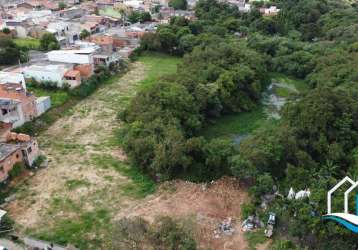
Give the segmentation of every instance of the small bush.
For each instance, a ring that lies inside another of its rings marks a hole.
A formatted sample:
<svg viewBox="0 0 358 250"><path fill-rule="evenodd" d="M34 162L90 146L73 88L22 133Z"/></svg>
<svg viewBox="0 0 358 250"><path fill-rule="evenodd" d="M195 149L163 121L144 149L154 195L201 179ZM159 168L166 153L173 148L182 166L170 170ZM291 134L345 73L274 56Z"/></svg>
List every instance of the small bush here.
<svg viewBox="0 0 358 250"><path fill-rule="evenodd" d="M37 168L41 166L42 163L46 160L46 156L42 155L39 155L36 159L33 164L33 167Z"/></svg>
<svg viewBox="0 0 358 250"><path fill-rule="evenodd" d="M246 219L248 216L253 215L255 214L255 210L256 210L255 206L251 203L245 203L241 205L241 211L242 219Z"/></svg>
<svg viewBox="0 0 358 250"><path fill-rule="evenodd" d="M113 232L113 243L116 247L120 246L120 249L127 249L132 246L136 249L147 249L149 245L151 249L166 249L189 250L193 250L197 249L196 242L188 231L179 222L168 217L158 217L152 225L138 216L133 218L124 218L116 223Z"/></svg>
<svg viewBox="0 0 358 250"><path fill-rule="evenodd" d="M15 223L14 222L7 214L3 216L0 223L0 237L3 237L7 235L10 231L7 231L12 229Z"/></svg>
<svg viewBox="0 0 358 250"><path fill-rule="evenodd" d="M25 168L24 163L20 162L19 162L15 164L14 164L13 168L9 171L9 176L10 178L14 178L18 176L22 173Z"/></svg>

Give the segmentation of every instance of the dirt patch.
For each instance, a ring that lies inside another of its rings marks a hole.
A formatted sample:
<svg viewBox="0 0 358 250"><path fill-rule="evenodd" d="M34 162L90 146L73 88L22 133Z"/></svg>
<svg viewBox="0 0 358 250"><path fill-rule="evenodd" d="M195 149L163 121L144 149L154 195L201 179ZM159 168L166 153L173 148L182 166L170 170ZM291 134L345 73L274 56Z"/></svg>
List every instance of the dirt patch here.
<svg viewBox="0 0 358 250"><path fill-rule="evenodd" d="M256 250L268 250L271 244L272 244L272 240L271 239L261 244L259 244L256 246Z"/></svg>
<svg viewBox="0 0 358 250"><path fill-rule="evenodd" d="M208 249L231 249L233 250L246 249L248 245L240 228L241 222L241 204L245 202L248 198L245 189L241 187L236 179L230 178L224 178L207 185L198 184L182 181L177 181L163 184L157 195L151 197L137 206L128 208L117 215L117 219L127 216L141 216L152 223L157 216L168 216L180 219L186 219L190 218L195 223L195 236L201 248ZM222 221L229 217L233 218L235 230L233 236L222 235L218 238L215 238L214 231Z"/></svg>

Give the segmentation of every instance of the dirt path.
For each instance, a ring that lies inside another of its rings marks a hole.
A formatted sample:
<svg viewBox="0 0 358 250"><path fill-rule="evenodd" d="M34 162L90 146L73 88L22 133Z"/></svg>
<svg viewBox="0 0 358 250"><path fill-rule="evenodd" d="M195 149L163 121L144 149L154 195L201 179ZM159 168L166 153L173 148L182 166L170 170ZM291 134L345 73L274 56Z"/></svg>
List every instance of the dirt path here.
<svg viewBox="0 0 358 250"><path fill-rule="evenodd" d="M50 163L47 169L39 171L34 177L29 179L27 184L17 192L17 199L9 204L7 208L14 219L23 229L34 228L55 223L56 217L71 216L67 211L66 206L59 207L57 203L67 203L72 202L88 212L98 207L106 207L113 211L127 205L128 199L122 200L122 195L115 195L119 184L130 181L112 169L99 168L90 162L94 155L107 154L120 158L126 158L121 152L110 144L113 137L113 130L118 124L116 118L118 111L128 97L134 95L136 84L146 76L146 66L139 62L131 64L131 70L113 84L104 86L90 97L80 102L71 110L69 115L60 119L38 138L43 152L49 159Z"/></svg>

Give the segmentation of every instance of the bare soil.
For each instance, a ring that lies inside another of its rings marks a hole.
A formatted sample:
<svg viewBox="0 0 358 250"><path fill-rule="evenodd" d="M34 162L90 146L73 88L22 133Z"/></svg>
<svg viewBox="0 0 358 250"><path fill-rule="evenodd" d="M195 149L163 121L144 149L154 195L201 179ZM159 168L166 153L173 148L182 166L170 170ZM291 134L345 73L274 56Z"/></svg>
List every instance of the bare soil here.
<svg viewBox="0 0 358 250"><path fill-rule="evenodd" d="M157 193L134 207L130 207L121 211L116 218L136 216L140 216L151 222L158 216L168 216L174 218L186 220L191 220L194 225L195 237L201 249L216 249L237 250L246 249L248 245L241 230L241 204L245 202L248 198L244 188L240 186L237 180L232 178L223 178L210 184L198 184L182 181L174 181L163 184ZM214 230L216 230L221 222L229 217L232 218L235 231L232 236L221 234L219 238L215 238Z"/></svg>

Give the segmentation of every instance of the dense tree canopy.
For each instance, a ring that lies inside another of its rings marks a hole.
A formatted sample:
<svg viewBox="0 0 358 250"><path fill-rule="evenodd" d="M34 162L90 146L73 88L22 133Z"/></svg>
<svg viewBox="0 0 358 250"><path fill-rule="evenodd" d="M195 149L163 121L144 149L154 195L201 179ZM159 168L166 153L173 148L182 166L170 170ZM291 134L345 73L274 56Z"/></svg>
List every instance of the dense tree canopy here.
<svg viewBox="0 0 358 250"><path fill-rule="evenodd" d="M47 33L43 34L40 40L40 45L41 49L46 51L51 50L55 50L60 48L60 46L54 34L50 33Z"/></svg>
<svg viewBox="0 0 358 250"><path fill-rule="evenodd" d="M179 9L180 10L186 10L187 8L187 0L170 0L169 2L169 6L172 7L177 10Z"/></svg>
<svg viewBox="0 0 358 250"><path fill-rule="evenodd" d="M13 41L9 37L1 35L0 38L0 65L10 65L16 63L18 63L20 59L20 50Z"/></svg>

